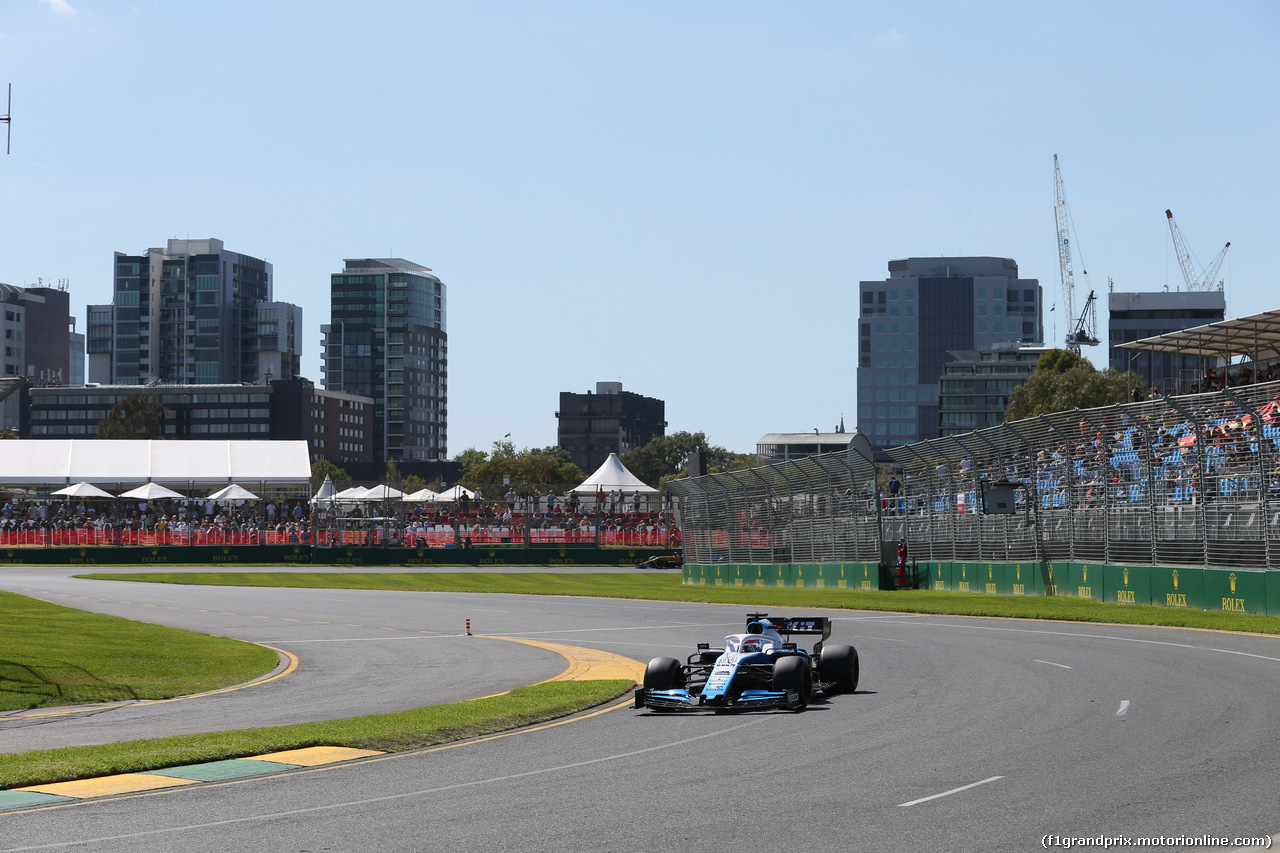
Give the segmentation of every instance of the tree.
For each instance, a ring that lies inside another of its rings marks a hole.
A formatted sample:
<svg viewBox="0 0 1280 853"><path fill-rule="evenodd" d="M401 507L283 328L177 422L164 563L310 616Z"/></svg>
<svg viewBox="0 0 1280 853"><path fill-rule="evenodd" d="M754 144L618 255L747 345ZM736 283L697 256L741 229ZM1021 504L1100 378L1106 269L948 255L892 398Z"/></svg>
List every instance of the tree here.
<svg viewBox="0 0 1280 853"><path fill-rule="evenodd" d="M584 478L582 471L573 462L567 451L557 446L538 449L524 449L517 451L511 441L495 441L491 454L485 454L473 450L464 452L456 460L463 464L464 470L459 482L469 486L480 485L501 486L505 476L513 488L555 486L580 483ZM463 459L468 453L480 455L482 461L474 462L475 456L470 457L472 464Z"/></svg>
<svg viewBox="0 0 1280 853"><path fill-rule="evenodd" d="M97 437L101 439L159 439L161 435L161 422L165 410L154 395L140 394L130 394L120 399L97 425Z"/></svg>
<svg viewBox="0 0 1280 853"><path fill-rule="evenodd" d="M704 433L692 433L681 431L668 436L656 437L643 446L627 453L620 460L637 477L649 485L657 488L668 480L686 475L689 456L697 450L706 454L707 473L718 473L746 468L758 464L757 455L735 453L724 448L710 445Z"/></svg>
<svg viewBox="0 0 1280 853"><path fill-rule="evenodd" d="M350 482L350 476L345 470L329 460L321 458L311 464L311 484L313 493L322 484L326 474L330 477L336 488L340 491L348 486Z"/></svg>
<svg viewBox="0 0 1280 853"><path fill-rule="evenodd" d="M1086 358L1066 350L1054 349L1042 355L1028 380L1012 392L1006 416L1009 421L1062 411L1093 408L1129 402L1135 398L1146 399L1150 391L1138 376L1130 372L1121 372L1111 368L1100 372Z"/></svg>
<svg viewBox="0 0 1280 853"><path fill-rule="evenodd" d="M476 466L486 461L489 455L475 448L468 448L455 456L453 460L460 465L460 477L465 477L470 470Z"/></svg>

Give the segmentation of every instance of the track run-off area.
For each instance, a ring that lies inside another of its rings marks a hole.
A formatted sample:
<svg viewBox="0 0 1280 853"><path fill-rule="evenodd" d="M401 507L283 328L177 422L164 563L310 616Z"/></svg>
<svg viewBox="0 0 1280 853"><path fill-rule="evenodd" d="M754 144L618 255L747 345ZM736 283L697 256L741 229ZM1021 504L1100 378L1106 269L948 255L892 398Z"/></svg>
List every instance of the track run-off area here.
<svg viewBox="0 0 1280 853"><path fill-rule="evenodd" d="M856 644L862 661L859 691L817 702L802 712L657 714L616 702L567 720L446 746L283 770L274 774L0 812L0 850L187 851L670 851L739 849L1021 851L1110 838L1115 849L1152 837L1176 842L1146 849L1199 849L1183 842L1268 838L1280 829L1277 770L1280 751L1280 638L1195 630L831 610L833 642ZM738 606L567 597L183 586L75 579L71 568L0 569L0 588L77 608L262 643L297 658L280 676L238 689L178 700L0 715L0 755L32 750L361 716L485 696L561 675L567 660L553 646L595 650L643 662L654 656L683 657L742 628L746 611Z"/></svg>

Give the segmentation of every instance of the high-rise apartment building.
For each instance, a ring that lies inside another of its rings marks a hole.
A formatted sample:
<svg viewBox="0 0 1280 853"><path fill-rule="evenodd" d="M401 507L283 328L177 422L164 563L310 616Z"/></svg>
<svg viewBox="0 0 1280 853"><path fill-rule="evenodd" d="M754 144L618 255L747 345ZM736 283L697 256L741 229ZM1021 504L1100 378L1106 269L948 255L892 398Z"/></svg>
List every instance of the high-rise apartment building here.
<svg viewBox="0 0 1280 853"><path fill-rule="evenodd" d="M1036 279L1019 279L1015 260L995 257L937 257L893 260L888 263L889 277L883 281L860 281L857 384L858 428L877 448L898 445L939 437L938 382L954 351L987 350L1002 342L1043 342L1042 291Z"/></svg>
<svg viewBox="0 0 1280 853"><path fill-rule="evenodd" d="M22 376L28 385L66 385L83 383L84 337L74 332L75 320L70 314L69 293L65 287L22 287L0 284L0 301L4 315L0 323L4 349L3 379L15 380ZM17 394L4 398L0 427L15 431L19 426L19 406ZM16 390L16 381L0 386L0 391Z"/></svg>
<svg viewBox="0 0 1280 853"><path fill-rule="evenodd" d="M622 382L598 382L595 393L560 392L558 419L558 446L568 451L573 461L586 474L593 473L614 452L620 456L647 443L652 439L664 435L666 426L664 401L623 390Z"/></svg>
<svg viewBox="0 0 1280 853"><path fill-rule="evenodd" d="M1186 292L1113 292L1109 294L1109 366L1121 371L1133 370L1150 386L1171 391L1200 381L1205 370L1204 360L1195 354L1155 353L1117 349L1119 344L1220 321L1225 318L1225 294L1220 290Z"/></svg>
<svg viewBox="0 0 1280 853"><path fill-rule="evenodd" d="M945 365L939 384L939 435L943 437L959 435L994 426L1004 422L1011 394L1029 378L1047 347L1008 344L991 350L979 351L957 351L952 353L953 359Z"/></svg>
<svg viewBox="0 0 1280 853"><path fill-rule="evenodd" d="M426 267L400 258L346 259L343 271L331 276L331 323L322 326L324 357L324 385L329 390L373 398L373 455L375 461L417 462L446 459L447 452L447 318L445 285Z"/></svg>
<svg viewBox="0 0 1280 853"><path fill-rule="evenodd" d="M113 384L140 384L152 379L169 383L260 383L299 374L303 327L301 307L274 300L272 266L264 260L225 250L221 239L169 239L166 248L151 248L141 255L115 254L112 304L88 306L89 382Z"/></svg>

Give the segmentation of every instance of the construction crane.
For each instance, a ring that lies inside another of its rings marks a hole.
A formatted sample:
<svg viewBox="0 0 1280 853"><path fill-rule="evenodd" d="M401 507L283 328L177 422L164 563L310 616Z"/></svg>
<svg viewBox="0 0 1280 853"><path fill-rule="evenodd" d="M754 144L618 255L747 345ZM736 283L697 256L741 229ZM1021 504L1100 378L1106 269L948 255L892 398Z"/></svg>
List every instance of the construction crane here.
<svg viewBox="0 0 1280 853"><path fill-rule="evenodd" d="M1068 321L1075 324L1069 329L1065 344L1072 353L1080 354L1082 345L1095 346L1099 344L1096 331L1095 295L1092 290L1078 319L1074 313L1074 277L1072 265L1071 234L1074 230L1067 202L1058 157L1055 153L1054 158L1055 188L1055 207L1061 283ZM1087 278L1087 270L1082 271Z"/></svg>
<svg viewBox="0 0 1280 853"><path fill-rule="evenodd" d="M1166 215L1180 266L1188 291L1208 291L1213 289L1216 277L1231 244L1228 242L1200 276L1196 274L1190 253L1181 232L1174 219L1171 210L1166 209Z"/></svg>

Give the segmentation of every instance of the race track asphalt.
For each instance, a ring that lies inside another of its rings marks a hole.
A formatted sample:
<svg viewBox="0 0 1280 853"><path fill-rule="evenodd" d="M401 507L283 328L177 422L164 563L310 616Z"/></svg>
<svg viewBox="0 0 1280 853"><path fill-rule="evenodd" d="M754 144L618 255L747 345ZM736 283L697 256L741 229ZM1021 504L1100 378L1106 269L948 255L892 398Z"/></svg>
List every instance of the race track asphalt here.
<svg viewBox="0 0 1280 853"><path fill-rule="evenodd" d="M863 659L860 689L793 713L662 715L615 705L562 723L464 744L232 782L0 813L0 850L189 851L738 851L743 849L1013 851L1041 849L1044 837L1269 836L1278 829L1276 772L1280 741L1280 639L1188 630L833 611L833 642L853 642ZM644 661L658 655L685 657L698 641L718 642L743 624L743 607L602 599L161 586L72 579L69 570L27 568L0 572L0 588L95 611L267 643L299 657L298 671L275 681L209 697L42 718L0 717L0 754L28 749L367 714L485 695L556 675L565 661L550 651L463 634L468 617L476 634L519 637L598 649Z"/></svg>

